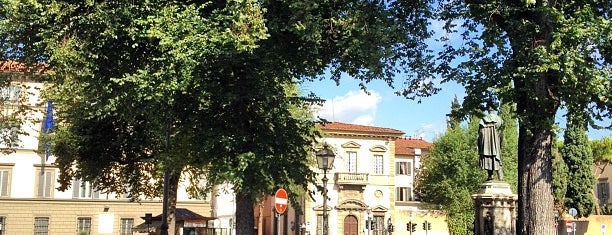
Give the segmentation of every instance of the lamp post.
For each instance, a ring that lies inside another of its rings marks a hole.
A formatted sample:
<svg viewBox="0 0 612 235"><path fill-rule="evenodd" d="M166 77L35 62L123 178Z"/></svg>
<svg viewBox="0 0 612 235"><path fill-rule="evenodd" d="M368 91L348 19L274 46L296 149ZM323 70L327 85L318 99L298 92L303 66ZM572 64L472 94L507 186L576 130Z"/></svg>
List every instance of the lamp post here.
<svg viewBox="0 0 612 235"><path fill-rule="evenodd" d="M327 170L331 170L333 166L333 163L335 156L334 152L330 149L326 142L322 147L324 148L316 152L318 168L322 170L324 175L322 179L323 185L323 235L328 235L328 225L327 202L327 182L328 180L326 174L327 174Z"/></svg>

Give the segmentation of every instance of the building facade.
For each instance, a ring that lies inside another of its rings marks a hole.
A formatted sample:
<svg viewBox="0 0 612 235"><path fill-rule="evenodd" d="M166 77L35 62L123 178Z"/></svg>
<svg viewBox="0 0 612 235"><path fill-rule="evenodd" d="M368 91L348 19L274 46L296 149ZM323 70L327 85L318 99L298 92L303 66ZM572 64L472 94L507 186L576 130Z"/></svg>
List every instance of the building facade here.
<svg viewBox="0 0 612 235"><path fill-rule="evenodd" d="M0 75L10 78L12 82L7 86L0 87L0 120L3 124L0 128L0 235L42 234L116 234L125 235L140 232L133 229L137 225L144 223L145 214L150 213L154 216L162 212L162 199L143 200L139 202L132 202L123 195L108 194L99 192L87 182L75 178L71 187L65 191L58 191L59 184L57 180L60 173L54 164L56 159L54 155L47 156L41 148L38 137L41 132L46 106L39 96L43 84L28 79L33 75L27 72L23 65L10 61L0 61ZM177 208L183 208L200 215L209 216L210 221L204 224L191 222L181 223L172 234L196 235L196 231L211 231L211 234L233 235L232 224L235 219L235 209L231 193L213 193L209 200L198 200L190 198L185 189L186 185L180 184L177 197ZM8 125L9 117L25 106L28 111L22 113L27 120L19 129ZM155 226L151 226L150 231L154 234ZM195 229L206 226L207 229Z"/></svg>
<svg viewBox="0 0 612 235"><path fill-rule="evenodd" d="M321 143L327 143L334 151L336 155L333 168L326 176L330 179L326 185L329 201L327 202L329 234L362 235L387 235L393 226L392 234L425 234L432 235L448 233L445 217L438 212L427 209L420 203L414 192L415 173L419 170L421 157L427 154L432 145L421 139L403 137L404 132L390 128L358 125L335 122L320 126L324 134ZM304 234L323 234L323 197L319 191L313 200L305 200L304 207ZM415 223L415 232L408 231L407 223ZM422 224L427 222L432 226L428 231L423 230ZM316 168L320 176L317 184L321 185L322 172ZM314 185L312 190L317 190Z"/></svg>

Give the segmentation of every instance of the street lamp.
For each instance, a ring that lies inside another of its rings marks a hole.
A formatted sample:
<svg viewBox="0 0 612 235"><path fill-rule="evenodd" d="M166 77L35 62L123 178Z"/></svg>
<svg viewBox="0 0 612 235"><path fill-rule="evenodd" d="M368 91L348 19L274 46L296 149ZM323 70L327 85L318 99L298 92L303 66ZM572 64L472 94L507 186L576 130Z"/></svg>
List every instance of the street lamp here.
<svg viewBox="0 0 612 235"><path fill-rule="evenodd" d="M330 149L326 142L322 147L324 148L316 152L318 168L322 170L324 175L322 180L323 184L323 235L328 235L328 231L327 196L327 182L328 180L326 174L327 174L327 170L331 170L333 166L333 163L335 156L334 152Z"/></svg>

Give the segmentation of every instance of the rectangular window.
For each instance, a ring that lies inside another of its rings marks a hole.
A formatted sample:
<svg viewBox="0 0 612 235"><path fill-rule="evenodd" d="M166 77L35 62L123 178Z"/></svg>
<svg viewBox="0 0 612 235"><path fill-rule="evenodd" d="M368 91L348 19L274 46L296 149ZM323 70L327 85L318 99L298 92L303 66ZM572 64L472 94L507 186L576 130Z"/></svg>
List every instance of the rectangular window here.
<svg viewBox="0 0 612 235"><path fill-rule="evenodd" d="M99 193L95 188L90 182L81 180L82 179L74 179L73 182L72 186L73 192L73 198L84 199L95 199L99 198Z"/></svg>
<svg viewBox="0 0 612 235"><path fill-rule="evenodd" d="M6 217L0 216L0 235L5 235L6 233Z"/></svg>
<svg viewBox="0 0 612 235"><path fill-rule="evenodd" d="M16 103L19 101L21 94L22 86L16 85L8 85L10 86L2 87L0 89L0 101L3 103Z"/></svg>
<svg viewBox="0 0 612 235"><path fill-rule="evenodd" d="M321 215L317 215L317 220L316 231L316 235L322 235L323 233L323 216Z"/></svg>
<svg viewBox="0 0 612 235"><path fill-rule="evenodd" d="M132 229L134 226L134 219L130 218L122 218L121 220L120 235L132 235Z"/></svg>
<svg viewBox="0 0 612 235"><path fill-rule="evenodd" d="M48 235L49 219L49 217L35 217L34 224L34 235Z"/></svg>
<svg viewBox="0 0 612 235"><path fill-rule="evenodd" d="M383 160L383 155L374 155L374 174L382 174L384 173Z"/></svg>
<svg viewBox="0 0 612 235"><path fill-rule="evenodd" d="M349 172L357 172L357 152L351 151L347 151L346 166L346 170Z"/></svg>
<svg viewBox="0 0 612 235"><path fill-rule="evenodd" d="M374 220L375 225L372 235L387 235L385 226L384 221L384 217L382 216L374 216L373 220Z"/></svg>
<svg viewBox="0 0 612 235"><path fill-rule="evenodd" d="M77 235L89 235L91 231L91 218L87 217L79 217L77 220Z"/></svg>
<svg viewBox="0 0 612 235"><path fill-rule="evenodd" d="M410 187L397 187L396 190L396 201L413 201L412 194L412 188Z"/></svg>
<svg viewBox="0 0 612 235"><path fill-rule="evenodd" d="M405 175L409 176L412 175L412 163L410 162L396 162L396 175Z"/></svg>
<svg viewBox="0 0 612 235"><path fill-rule="evenodd" d="M607 204L610 197L610 193L609 184L608 182L599 182L597 185L597 196L600 204L602 205Z"/></svg>
<svg viewBox="0 0 612 235"><path fill-rule="evenodd" d="M50 198L53 196L52 193L54 189L54 179L53 181L55 171L53 168L52 170L38 171L37 170L37 174L36 178L37 182L36 196L39 198Z"/></svg>
<svg viewBox="0 0 612 235"><path fill-rule="evenodd" d="M15 148L20 146L19 131L19 126L6 122L4 123L0 123L0 148Z"/></svg>
<svg viewBox="0 0 612 235"><path fill-rule="evenodd" d="M9 185L11 181L10 180L11 174L10 170L6 169L0 169L0 197L8 197L10 194L9 189L10 191L10 189Z"/></svg>

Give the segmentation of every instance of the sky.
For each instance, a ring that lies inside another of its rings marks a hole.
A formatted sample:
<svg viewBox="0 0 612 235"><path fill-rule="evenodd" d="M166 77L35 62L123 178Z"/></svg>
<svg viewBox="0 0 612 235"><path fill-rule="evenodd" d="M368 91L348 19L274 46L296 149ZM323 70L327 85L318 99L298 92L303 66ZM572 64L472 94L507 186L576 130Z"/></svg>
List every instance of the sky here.
<svg viewBox="0 0 612 235"><path fill-rule="evenodd" d="M392 128L402 131L409 137L422 138L427 141L431 142L444 133L446 126L446 114L450 112L451 103L456 94L461 103L465 94L464 90L460 85L448 83L442 85L442 89L438 94L428 97L422 98L420 104L415 100L410 100L394 94L394 90L381 81L375 81L366 85L370 94L368 95L359 88L357 79L343 78L338 86L330 79L319 81L307 82L300 86L304 93L312 92L326 100L325 104L318 110L317 115L322 118L332 121ZM590 129L588 134L591 139L600 139L606 136L611 136L612 130L596 130ZM565 117L561 113L555 118L561 127L565 127Z"/></svg>
<svg viewBox="0 0 612 235"><path fill-rule="evenodd" d="M428 97L421 98L420 103L415 100L410 100L394 94L394 90L382 81L375 80L367 84L369 95L360 89L358 80L343 76L338 86L327 75L327 79L306 82L300 86L305 95L312 92L326 101L317 114L321 118L332 121L391 128L403 131L407 137L421 138L427 141L431 142L443 134L446 129L446 114L450 112L451 103L456 95L461 103L466 93L463 87L453 82L442 84L438 94ZM434 51L442 50L442 43L435 40L441 36L449 37L449 44L459 44L463 43L458 35L448 34L442 28L444 23L440 21L432 21L429 27L434 33L432 37L426 40L426 44ZM606 136L612 136L612 130L595 130L590 127L588 134L591 139L600 139ZM560 110L555 120L561 128L565 128L564 110ZM612 120L606 120L606 122L597 124L609 126L612 124ZM394 86L401 85L400 79L395 79ZM563 133L558 133L560 140ZM461 22L456 22L458 26Z"/></svg>

